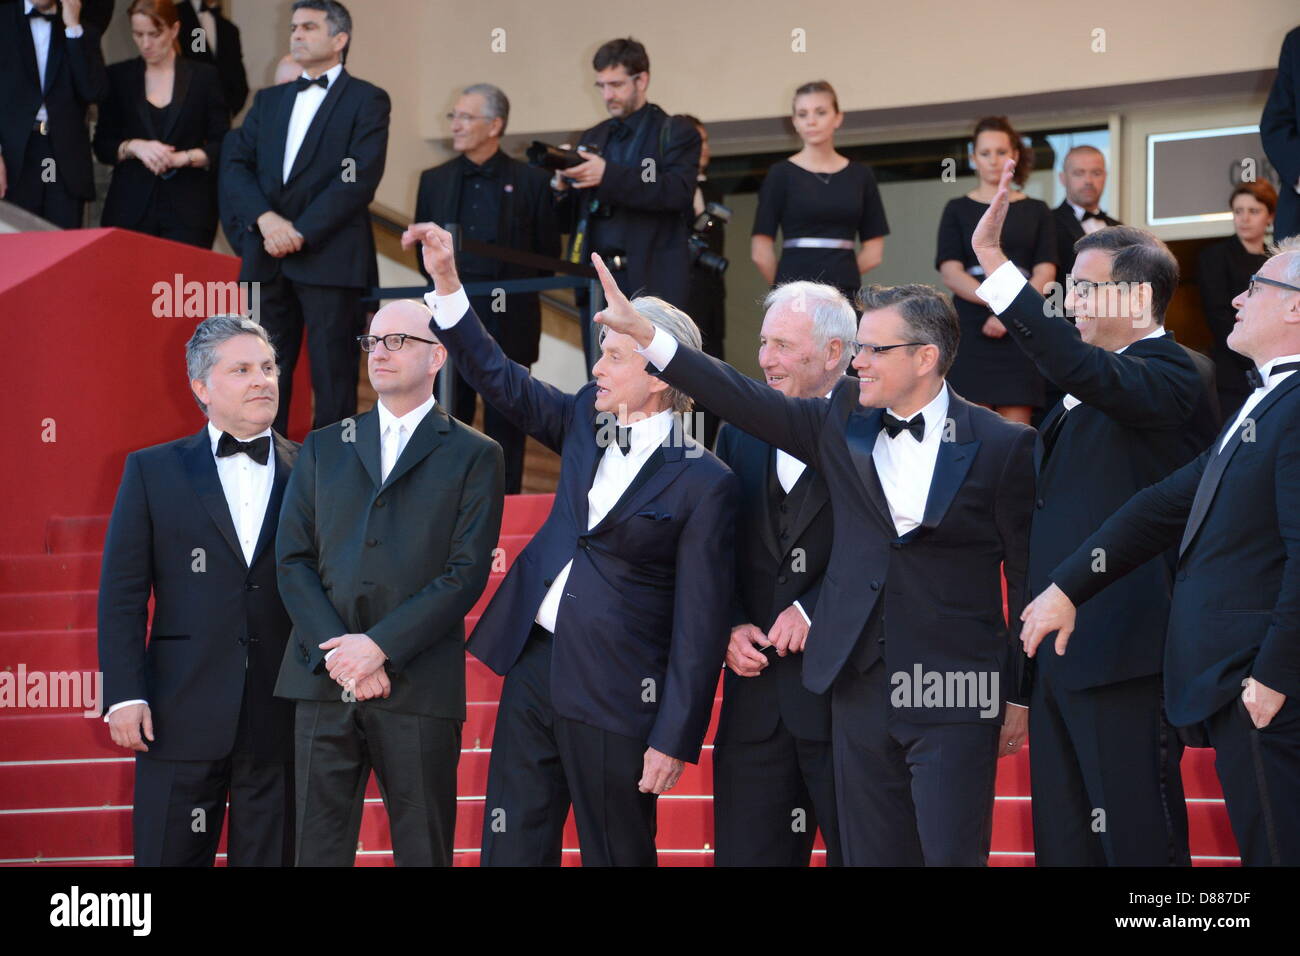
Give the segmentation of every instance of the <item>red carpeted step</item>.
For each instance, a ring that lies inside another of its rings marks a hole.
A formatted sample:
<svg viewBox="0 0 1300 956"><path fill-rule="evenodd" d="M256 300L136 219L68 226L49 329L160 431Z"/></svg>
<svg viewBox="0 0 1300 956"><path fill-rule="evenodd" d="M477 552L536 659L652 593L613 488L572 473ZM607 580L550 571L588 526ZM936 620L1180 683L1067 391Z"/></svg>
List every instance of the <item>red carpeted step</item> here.
<svg viewBox="0 0 1300 956"><path fill-rule="evenodd" d="M0 718L0 761L18 761L110 757L119 757L123 755L122 749L112 744L108 728L101 718L87 718L74 713L20 712L4 713Z"/></svg>
<svg viewBox="0 0 1300 956"><path fill-rule="evenodd" d="M998 760L995 792L1000 795L1011 796L1028 796L1030 792L1030 778L1029 749L1025 747L1013 754Z"/></svg>
<svg viewBox="0 0 1300 956"><path fill-rule="evenodd" d="M98 585L102 554L96 551L79 553L0 556L0 593L12 593L95 589Z"/></svg>
<svg viewBox="0 0 1300 956"><path fill-rule="evenodd" d="M16 671L19 664L23 663L28 671L79 671L98 669L97 634L94 629L83 628L78 630L0 631L0 671Z"/></svg>
<svg viewBox="0 0 1300 956"><path fill-rule="evenodd" d="M1238 849L1232 832L1225 805L1219 800L1188 800L1189 843L1194 856L1233 857L1238 856Z"/></svg>
<svg viewBox="0 0 1300 956"><path fill-rule="evenodd" d="M46 549L48 553L59 554L102 552L109 520L109 515L65 517L51 517L46 523Z"/></svg>
<svg viewBox="0 0 1300 956"><path fill-rule="evenodd" d="M92 628L96 626L97 589L38 593L0 594L0 631L78 629Z"/></svg>

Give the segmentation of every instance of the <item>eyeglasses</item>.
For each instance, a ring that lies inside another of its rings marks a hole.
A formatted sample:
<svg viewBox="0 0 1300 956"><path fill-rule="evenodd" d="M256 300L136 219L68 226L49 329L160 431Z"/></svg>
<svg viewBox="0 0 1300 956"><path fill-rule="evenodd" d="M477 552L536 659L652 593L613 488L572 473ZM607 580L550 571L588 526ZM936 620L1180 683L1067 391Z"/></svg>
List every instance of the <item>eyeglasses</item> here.
<svg viewBox="0 0 1300 956"><path fill-rule="evenodd" d="M1300 287L1264 277L1255 274L1250 276L1246 292L1247 297L1252 296L1255 289L1256 284L1266 285L1284 289L1291 291L1300 292Z"/></svg>
<svg viewBox="0 0 1300 956"><path fill-rule="evenodd" d="M457 121L466 122L490 118L483 116L478 116L466 113L454 113L450 112L444 115L449 122Z"/></svg>
<svg viewBox="0 0 1300 956"><path fill-rule="evenodd" d="M621 89L642 73L631 73L626 80L598 81L594 83L595 88L602 91L607 87L616 91Z"/></svg>
<svg viewBox="0 0 1300 956"><path fill-rule="evenodd" d="M1066 275L1066 290L1081 298L1089 298L1095 289L1100 286L1123 285L1127 283L1120 281L1102 281L1078 280L1072 275Z"/></svg>
<svg viewBox="0 0 1300 956"><path fill-rule="evenodd" d="M931 343L913 342L879 346L853 341L849 341L846 345L852 357L856 358L861 352L866 351L875 356L902 347L924 346Z"/></svg>
<svg viewBox="0 0 1300 956"><path fill-rule="evenodd" d="M361 335L356 338L363 351L368 353L374 350L378 341L382 340L386 349L391 352L399 351L408 339L428 344L440 344L432 340L405 333L391 333L381 337L373 335Z"/></svg>

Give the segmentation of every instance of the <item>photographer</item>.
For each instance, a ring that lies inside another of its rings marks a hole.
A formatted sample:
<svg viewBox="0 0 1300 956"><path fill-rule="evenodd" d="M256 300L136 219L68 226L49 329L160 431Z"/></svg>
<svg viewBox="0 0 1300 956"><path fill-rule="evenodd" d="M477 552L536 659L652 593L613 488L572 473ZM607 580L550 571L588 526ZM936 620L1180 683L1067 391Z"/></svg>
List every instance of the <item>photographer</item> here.
<svg viewBox="0 0 1300 956"><path fill-rule="evenodd" d="M613 273L625 295L654 295L682 308L687 302L690 269L688 234L699 160L700 136L689 119L679 116L671 117L657 105L647 103L646 93L650 78L648 57L641 43L629 38L612 40L601 46L593 58L597 84L611 118L582 134L576 147L584 162L556 173L551 183L558 195L560 228L582 244L577 261L587 262L592 251L623 266Z"/></svg>

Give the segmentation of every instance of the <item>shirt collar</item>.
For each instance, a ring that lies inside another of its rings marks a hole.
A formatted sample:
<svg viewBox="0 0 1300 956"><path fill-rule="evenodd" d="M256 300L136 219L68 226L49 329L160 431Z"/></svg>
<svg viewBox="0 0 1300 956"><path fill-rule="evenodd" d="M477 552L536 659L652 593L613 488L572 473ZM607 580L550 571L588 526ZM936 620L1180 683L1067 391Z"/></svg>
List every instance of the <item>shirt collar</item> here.
<svg viewBox="0 0 1300 956"><path fill-rule="evenodd" d="M217 446L223 431L217 427L209 420L207 426L212 454L216 457ZM272 429L269 427L251 438L245 440L250 441L266 436L272 436Z"/></svg>
<svg viewBox="0 0 1300 956"><path fill-rule="evenodd" d="M500 147L488 159L481 164L476 164L464 154L460 154L460 159L464 165L463 174L468 175L481 175L485 177L494 179L499 178L504 158Z"/></svg>
<svg viewBox="0 0 1300 956"><path fill-rule="evenodd" d="M949 400L947 382L941 379L941 386L937 395L917 413L905 419L895 413L892 408L885 410L901 420L910 421L917 414L923 415L925 424L924 438L929 438L935 429L942 427L948 416Z"/></svg>
<svg viewBox="0 0 1300 956"><path fill-rule="evenodd" d="M1166 330L1162 324L1157 324L1157 327L1151 332L1139 339L1138 342L1150 339L1162 337L1166 334ZM1116 354L1121 354L1135 342L1116 350Z"/></svg>
<svg viewBox="0 0 1300 956"><path fill-rule="evenodd" d="M674 422L674 413L670 408L625 426L628 430L629 456L646 451L661 444L672 430Z"/></svg>
<svg viewBox="0 0 1300 956"><path fill-rule="evenodd" d="M1269 380L1269 374L1272 368L1280 364L1295 361L1300 361L1300 354L1293 354L1273 358L1259 368L1259 372L1264 381L1266 387L1270 387L1276 383Z"/></svg>
<svg viewBox="0 0 1300 956"><path fill-rule="evenodd" d="M343 68L343 64L339 63L327 70L323 75L327 77L328 87L332 88ZM302 74L305 79L313 80L319 78L310 75L305 69Z"/></svg>
<svg viewBox="0 0 1300 956"><path fill-rule="evenodd" d="M382 398L377 401L376 406L378 412L381 438L394 425L404 425L409 437L433 408L436 401L434 396L430 395L428 399L419 406L402 416L397 416L387 409Z"/></svg>
<svg viewBox="0 0 1300 956"><path fill-rule="evenodd" d="M1090 211L1082 207L1075 204L1067 199L1066 201L1074 213L1076 220L1081 221L1086 213ZM1100 207L1093 213L1096 215L1101 215Z"/></svg>

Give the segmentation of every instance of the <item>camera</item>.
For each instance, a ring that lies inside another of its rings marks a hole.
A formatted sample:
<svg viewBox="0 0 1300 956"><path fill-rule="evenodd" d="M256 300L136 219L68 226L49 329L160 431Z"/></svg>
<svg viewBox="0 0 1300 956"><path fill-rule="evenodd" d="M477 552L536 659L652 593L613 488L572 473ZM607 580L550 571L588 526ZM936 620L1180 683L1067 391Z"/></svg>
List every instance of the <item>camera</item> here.
<svg viewBox="0 0 1300 956"><path fill-rule="evenodd" d="M540 141L534 141L525 151L530 164L553 172L571 168L586 161L574 150L565 149ZM584 145L579 147L588 154L599 155L599 149Z"/></svg>
<svg viewBox="0 0 1300 956"><path fill-rule="evenodd" d="M708 235L718 222L725 223L730 222L731 210L721 203L710 202L692 223L688 244L690 259L693 265L713 275L721 276L729 266L729 261L726 257L709 249Z"/></svg>

